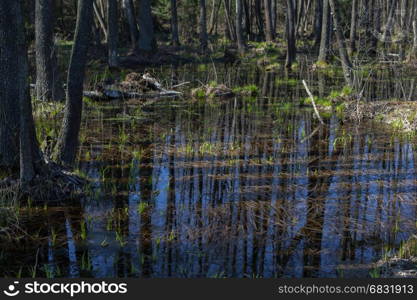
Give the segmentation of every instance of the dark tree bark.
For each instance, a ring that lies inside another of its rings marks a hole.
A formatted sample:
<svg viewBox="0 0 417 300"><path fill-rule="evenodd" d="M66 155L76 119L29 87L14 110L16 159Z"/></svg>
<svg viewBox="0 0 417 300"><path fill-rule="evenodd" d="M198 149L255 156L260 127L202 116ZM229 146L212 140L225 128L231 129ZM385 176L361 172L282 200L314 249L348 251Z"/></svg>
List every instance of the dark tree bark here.
<svg viewBox="0 0 417 300"><path fill-rule="evenodd" d="M366 35L370 37L370 43L369 50L368 52L370 56L375 56L377 51L378 41L377 34L375 34L380 32L380 28L381 20L379 13L380 8L376 8L375 5L376 0L370 0L369 2L370 8L369 6L370 16L370 25L372 32L371 34L366 33L368 34Z"/></svg>
<svg viewBox="0 0 417 300"><path fill-rule="evenodd" d="M13 124L7 124L0 122L0 128L2 143L4 138L10 142L7 146L2 144L0 158L4 158L9 162L8 167L15 167L20 164L20 178L23 189L33 179L42 162L41 155L36 139L32 111L31 101L29 92L28 73L27 50L25 39L25 35L21 1L11 0L2 0L0 3L0 37L2 41L0 44L0 66L1 70L0 93L0 121L5 117L5 113L13 113ZM2 134L11 130L12 131L4 136ZM12 154L10 150L14 151Z"/></svg>
<svg viewBox="0 0 417 300"><path fill-rule="evenodd" d="M266 27L265 26L266 34L266 40L269 41L273 41L274 39L273 25L272 16L271 4L271 0L264 0L264 11Z"/></svg>
<svg viewBox="0 0 417 300"><path fill-rule="evenodd" d="M75 160L77 148L79 143L79 134L81 122L82 108L83 85L85 73L85 68L87 60L87 54L90 38L93 14L93 0L79 0L78 4L77 23L68 72L67 85L67 95L64 119L56 149L57 155L57 160L63 164L68 166L72 166Z"/></svg>
<svg viewBox="0 0 417 300"><path fill-rule="evenodd" d="M129 27L130 38L131 44L131 48L134 52L138 45L138 41L139 33L136 20L135 12L132 0L123 0L123 7Z"/></svg>
<svg viewBox="0 0 417 300"><path fill-rule="evenodd" d="M54 10L54 0L36 0L35 16L35 28L36 68L36 96L38 100L50 101L54 100L59 101L63 100L65 95L61 80L60 79L57 63L57 59L54 41L54 25L55 21Z"/></svg>
<svg viewBox="0 0 417 300"><path fill-rule="evenodd" d="M225 12L226 23L227 25L225 29L226 29L226 35L231 41L235 41L236 39L236 34L234 30L233 23L232 25L233 21L231 20L230 1L228 0L223 0L223 2L225 10L224 12Z"/></svg>
<svg viewBox="0 0 417 300"><path fill-rule="evenodd" d="M277 26L277 0L271 0L271 13L272 27L272 31L275 38Z"/></svg>
<svg viewBox="0 0 417 300"><path fill-rule="evenodd" d="M245 35L250 39L252 35L252 15L250 10L251 10L250 0L244 0L243 3L244 13L244 17L243 26L245 31Z"/></svg>
<svg viewBox="0 0 417 300"><path fill-rule="evenodd" d="M199 28L200 46L202 51L206 51L207 50L208 42L207 25L206 18L206 1L204 0L199 0L199 7L200 11L199 18Z"/></svg>
<svg viewBox="0 0 417 300"><path fill-rule="evenodd" d="M108 14L107 13L108 19L107 23L108 29L108 38L107 42L108 46L108 63L109 67L118 67L118 5L117 0L107 0L108 10L107 8Z"/></svg>
<svg viewBox="0 0 417 300"><path fill-rule="evenodd" d="M19 9L19 1L14 0L0 1L0 94L0 168L18 169L19 165L19 112L20 114L19 103L20 88L16 83L17 71L19 67L19 61L16 54L19 50L19 46L16 42L16 36L19 29L16 23L16 15Z"/></svg>
<svg viewBox="0 0 417 300"><path fill-rule="evenodd" d="M323 5L323 12L322 16L323 18L322 22L321 35L321 39L319 52L318 61L321 62L327 62L328 52L329 52L330 36L330 13L329 0L324 0Z"/></svg>
<svg viewBox="0 0 417 300"><path fill-rule="evenodd" d="M258 33L261 37L265 34L264 29L264 24L262 16L261 2L260 0L256 0L254 1L255 9L255 16L256 22L258 29Z"/></svg>
<svg viewBox="0 0 417 300"><path fill-rule="evenodd" d="M357 29L357 20L358 4L358 0L353 0L352 3L351 21L350 34L350 49L351 53L355 52L356 50Z"/></svg>
<svg viewBox="0 0 417 300"><path fill-rule="evenodd" d="M295 10L293 0L287 0L287 27L286 25L287 31L287 46L286 67L287 69L291 68L292 64L295 62L296 58L296 49L295 16Z"/></svg>
<svg viewBox="0 0 417 300"><path fill-rule="evenodd" d="M238 49L241 54L243 54L246 50L246 46L244 37L243 32L242 24L243 14L243 9L242 0L236 0L236 27L237 43Z"/></svg>
<svg viewBox="0 0 417 300"><path fill-rule="evenodd" d="M141 0L139 3L139 26L140 30L139 33L138 50L147 54L152 53L157 49L157 45L154 33L154 26L152 17L151 4L151 0Z"/></svg>
<svg viewBox="0 0 417 300"><path fill-rule="evenodd" d="M171 34L172 44L175 46L179 46L180 44L178 29L178 25L177 6L177 0L171 0Z"/></svg>
<svg viewBox="0 0 417 300"><path fill-rule="evenodd" d="M316 0L315 14L314 23L314 29L315 49L319 49L321 40L322 23L323 19L323 0Z"/></svg>
<svg viewBox="0 0 417 300"><path fill-rule="evenodd" d="M343 71L346 82L348 85L353 86L353 82L352 73L353 67L350 60L347 50L342 30L340 26L340 20L338 8L337 4L335 0L329 0L329 4L330 6L334 24L335 32L339 49L339 53L342 64Z"/></svg>

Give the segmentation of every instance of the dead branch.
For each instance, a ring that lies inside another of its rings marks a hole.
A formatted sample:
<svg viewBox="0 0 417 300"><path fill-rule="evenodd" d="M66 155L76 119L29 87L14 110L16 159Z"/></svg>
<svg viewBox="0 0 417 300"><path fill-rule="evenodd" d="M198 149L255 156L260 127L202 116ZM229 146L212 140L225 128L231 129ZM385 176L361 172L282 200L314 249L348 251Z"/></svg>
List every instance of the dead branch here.
<svg viewBox="0 0 417 300"><path fill-rule="evenodd" d="M326 125L325 124L320 115L316 106L314 98L307 85L305 81L306 80L302 80L304 86L311 100L314 110L315 113L317 117L322 125Z"/></svg>

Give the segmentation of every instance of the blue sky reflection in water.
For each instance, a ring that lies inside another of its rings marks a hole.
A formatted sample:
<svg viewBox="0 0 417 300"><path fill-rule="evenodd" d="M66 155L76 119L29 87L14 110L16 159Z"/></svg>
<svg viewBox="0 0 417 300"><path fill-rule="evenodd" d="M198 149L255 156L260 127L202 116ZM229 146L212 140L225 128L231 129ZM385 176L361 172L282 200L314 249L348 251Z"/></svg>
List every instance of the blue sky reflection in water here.
<svg viewBox="0 0 417 300"><path fill-rule="evenodd" d="M320 126L311 108L292 105L305 96L300 83L277 83L278 74L255 73L235 80L261 86L259 97L238 97L225 100L197 101L172 100L162 101L140 110L135 102L86 105L83 124L84 145L81 149L79 167L92 181L90 191L79 207L51 208L44 212L42 234L50 237L55 234L56 243L39 244L38 258L41 276L100 277L306 277L368 276L372 263L415 233L417 178L415 156L417 152L413 139L396 133L380 124L367 122L359 124L342 121L335 111L323 114L327 126ZM338 80L326 78L310 78L311 89L318 94L329 88L341 87ZM33 265L37 250L29 258L16 255L14 265ZM219 73L225 78L237 73L227 70ZM387 82L394 87L383 92L395 93L395 83ZM367 91L379 96L383 91L372 91L372 85ZM6 249L2 257L11 257ZM34 217L30 222L41 222ZM11 269L1 271L6 275Z"/></svg>

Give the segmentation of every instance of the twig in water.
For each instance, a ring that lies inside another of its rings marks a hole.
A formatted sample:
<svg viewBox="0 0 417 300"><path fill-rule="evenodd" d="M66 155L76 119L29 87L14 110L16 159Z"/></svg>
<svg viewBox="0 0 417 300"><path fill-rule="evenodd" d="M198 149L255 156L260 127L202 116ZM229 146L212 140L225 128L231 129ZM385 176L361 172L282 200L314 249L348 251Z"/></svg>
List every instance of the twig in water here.
<svg viewBox="0 0 417 300"><path fill-rule="evenodd" d="M302 80L304 86L311 100L314 110L315 113L317 117L322 125L326 125L325 124L320 115L318 111L315 103L314 98L307 85L305 81L306 80Z"/></svg>
<svg viewBox="0 0 417 300"><path fill-rule="evenodd" d="M182 82L184 83L180 83L176 85L174 85L170 88L174 88L172 89L177 88L191 83L189 82Z"/></svg>

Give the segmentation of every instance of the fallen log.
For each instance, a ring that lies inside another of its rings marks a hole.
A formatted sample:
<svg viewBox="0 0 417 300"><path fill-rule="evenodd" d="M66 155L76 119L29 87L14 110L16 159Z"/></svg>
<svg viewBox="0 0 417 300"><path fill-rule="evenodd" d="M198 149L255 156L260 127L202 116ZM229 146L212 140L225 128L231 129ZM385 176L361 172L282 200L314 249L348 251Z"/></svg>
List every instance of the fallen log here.
<svg viewBox="0 0 417 300"><path fill-rule="evenodd" d="M110 100L125 99L144 99L167 98L172 98L179 97L183 95L181 92L169 90L160 90L159 92L151 93L147 93L131 92L109 89L103 89L98 91L84 91L83 96L87 97L93 100L100 101Z"/></svg>

